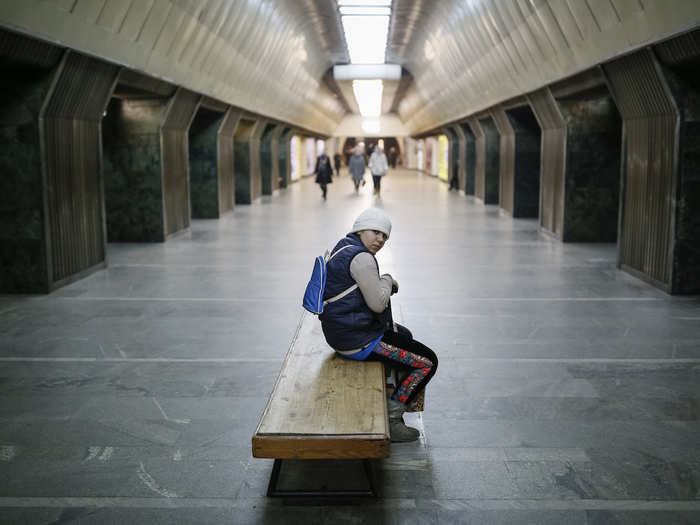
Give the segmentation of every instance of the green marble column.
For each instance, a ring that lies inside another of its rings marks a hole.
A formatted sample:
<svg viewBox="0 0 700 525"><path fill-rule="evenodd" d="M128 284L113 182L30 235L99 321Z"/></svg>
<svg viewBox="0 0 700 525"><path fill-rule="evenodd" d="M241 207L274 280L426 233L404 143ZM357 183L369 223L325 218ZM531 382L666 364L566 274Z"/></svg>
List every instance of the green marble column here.
<svg viewBox="0 0 700 525"><path fill-rule="evenodd" d="M483 195L477 197L482 198L484 204L498 204L499 200L499 187L500 175L499 171L500 157L500 137L497 129L491 117L479 118L479 122L484 138L484 143L483 152L484 156L483 171L483 190Z"/></svg>
<svg viewBox="0 0 700 525"><path fill-rule="evenodd" d="M106 216L108 240L112 242L148 242L165 241L165 233L161 156L159 125L165 117L169 99L131 100L114 98L108 106L103 129Z"/></svg>
<svg viewBox="0 0 700 525"><path fill-rule="evenodd" d="M465 152L464 171L464 190L466 195L471 196L475 196L476 176L476 160L477 156L476 151L476 137L469 122L464 122L459 124L459 128L460 128L464 137L464 148Z"/></svg>
<svg viewBox="0 0 700 525"><path fill-rule="evenodd" d="M559 106L567 125L565 188L565 205L563 242L615 242L617 238L617 226L620 178L621 138L621 119L606 88L580 94L571 98L558 100Z"/></svg>
<svg viewBox="0 0 700 525"><path fill-rule="evenodd" d="M552 90L546 89L530 95L530 102L542 130L541 169L540 191L541 195L540 219L542 228L564 242L615 242L617 234L621 147L621 123L619 115L609 93L604 85L586 85L585 89L579 88L573 80L562 95L555 96Z"/></svg>
<svg viewBox="0 0 700 525"><path fill-rule="evenodd" d="M189 129L190 187L192 218L219 218L222 212L220 208L218 157L218 133L226 114L200 107Z"/></svg>
<svg viewBox="0 0 700 525"><path fill-rule="evenodd" d="M541 131L529 106L521 106L505 110L508 120L514 131L515 145L514 172L513 203L513 217L536 218L539 214L540 176L540 155Z"/></svg>
<svg viewBox="0 0 700 525"><path fill-rule="evenodd" d="M458 144L456 136L451 127L447 127L442 130L448 140L448 177L447 181L450 185L455 172L458 170Z"/></svg>
<svg viewBox="0 0 700 525"><path fill-rule="evenodd" d="M112 242L163 242L169 236L189 227L189 159L187 131L199 103L199 95L180 88L171 97L153 98L129 98L113 99L108 108L104 126L105 180L105 191L108 239Z"/></svg>
<svg viewBox="0 0 700 525"><path fill-rule="evenodd" d="M457 171L459 181L458 185L461 192L465 192L466 188L466 139L462 126L458 124L452 127L452 128L456 138L457 149L455 161L455 168Z"/></svg>
<svg viewBox="0 0 700 525"><path fill-rule="evenodd" d="M285 126L279 125L275 127L270 140L270 152L271 174L270 188L272 193L280 189L280 165L279 161L281 145L280 142L280 138Z"/></svg>
<svg viewBox="0 0 700 525"><path fill-rule="evenodd" d="M524 105L507 109L499 106L492 109L491 113L500 135L500 193L499 202L502 210L513 217L520 218L538 217L539 204L540 130L535 118L528 106Z"/></svg>
<svg viewBox="0 0 700 525"><path fill-rule="evenodd" d="M260 142L260 160L261 182L261 191L262 195L272 195L273 191L279 188L279 168L277 160L278 156L278 142L281 129L278 125L270 123L265 126L261 135Z"/></svg>
<svg viewBox="0 0 700 525"><path fill-rule="evenodd" d="M43 46L46 59L39 63L30 62L31 57L17 57L10 51L28 40L8 33L3 36L3 43L10 41L7 45L0 48L0 71L4 79L0 84L0 178L0 293L46 293L49 289L48 235L46 230L39 119L39 112L48 92L63 51L48 45Z"/></svg>
<svg viewBox="0 0 700 525"><path fill-rule="evenodd" d="M293 128L284 128L279 139L278 157L279 169L279 188L286 188L289 184L291 168L291 161L290 142L291 138L294 134Z"/></svg>

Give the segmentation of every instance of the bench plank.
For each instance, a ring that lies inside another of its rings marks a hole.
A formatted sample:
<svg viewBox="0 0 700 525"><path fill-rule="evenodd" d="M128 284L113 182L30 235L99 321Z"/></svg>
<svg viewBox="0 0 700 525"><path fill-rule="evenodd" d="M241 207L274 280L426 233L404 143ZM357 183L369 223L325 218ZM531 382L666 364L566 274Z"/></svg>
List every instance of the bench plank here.
<svg viewBox="0 0 700 525"><path fill-rule="evenodd" d="M318 319L305 311L253 438L253 457L275 458L368 458L389 456L389 433L386 404L384 371L381 363L352 361L338 356L325 342Z"/></svg>

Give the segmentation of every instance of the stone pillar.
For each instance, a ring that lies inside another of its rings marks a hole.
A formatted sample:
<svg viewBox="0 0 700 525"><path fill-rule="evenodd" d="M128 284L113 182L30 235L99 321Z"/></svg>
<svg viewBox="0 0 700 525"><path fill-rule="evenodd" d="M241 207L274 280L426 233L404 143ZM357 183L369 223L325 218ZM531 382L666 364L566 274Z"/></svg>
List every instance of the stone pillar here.
<svg viewBox="0 0 700 525"><path fill-rule="evenodd" d="M196 114L189 131L190 188L192 218L219 218L222 213L221 209L218 152L218 139L219 131L226 115L227 108L222 111L215 110L202 104Z"/></svg>
<svg viewBox="0 0 700 525"><path fill-rule="evenodd" d="M497 204L499 196L499 161L500 139L498 132L491 117L485 116L480 118L473 118L469 121L476 138L476 174L475 197L485 204Z"/></svg>
<svg viewBox="0 0 700 525"><path fill-rule="evenodd" d="M499 136L499 160L498 164L499 174L499 204L502 211L512 216L513 215L514 201L515 156L515 133L502 107L496 106L490 110L491 115Z"/></svg>
<svg viewBox="0 0 700 525"><path fill-rule="evenodd" d="M610 62L604 68L612 92L623 119L623 186L621 192L620 231L618 249L618 266L672 294L700 294L700 145L700 93L697 82L699 32L695 31L656 46L654 50L645 49Z"/></svg>
<svg viewBox="0 0 700 525"><path fill-rule="evenodd" d="M105 249L101 133L100 120L113 89L119 67L69 51L65 52L50 45L7 32L0 32L0 70L3 74L2 93L5 103L0 110L2 136L0 140L0 241L0 293L47 293L105 266Z"/></svg>
<svg viewBox="0 0 700 525"><path fill-rule="evenodd" d="M541 129L540 205L540 228L558 238L563 240L564 208L564 182L566 147L566 124L557 104L549 89L545 88L528 96L529 101Z"/></svg>
<svg viewBox="0 0 700 525"><path fill-rule="evenodd" d="M234 137L235 151L235 187L236 203L243 204L250 204L261 195L262 185L260 166L260 138L267 123L263 120L246 114L240 121Z"/></svg>
<svg viewBox="0 0 700 525"><path fill-rule="evenodd" d="M534 116L528 106L521 106L508 109L501 107L494 108L491 112L501 137L500 148L500 183L499 202L502 210L516 218L525 218L538 217L539 207L540 147L541 136L540 129Z"/></svg>
<svg viewBox="0 0 700 525"><path fill-rule="evenodd" d="M507 109L506 114L515 134L515 153L513 197L513 217L534 218L539 217L540 183L541 130L533 113L527 104L519 107Z"/></svg>
<svg viewBox="0 0 700 525"><path fill-rule="evenodd" d="M280 138L285 128L283 125L277 125L271 137L270 157L271 169L271 191L273 195L280 187L280 164L279 160L280 156Z"/></svg>
<svg viewBox="0 0 700 525"><path fill-rule="evenodd" d="M561 93L555 98L552 89L547 88L530 96L531 103L542 129L540 223L543 228L564 242L614 242L617 237L617 226L619 191L621 124L616 108L605 86L589 87L582 92L570 85L565 88L552 88Z"/></svg>
<svg viewBox="0 0 700 525"><path fill-rule="evenodd" d="M469 121L458 124L465 138L464 145L465 152L464 171L465 182L464 183L464 191L467 196L475 196L476 177L477 153L477 141L471 125Z"/></svg>
<svg viewBox="0 0 700 525"><path fill-rule="evenodd" d="M459 143L456 135L452 127L443 128L443 132L446 136L448 140L448 177L447 181L451 188L453 176L459 171Z"/></svg>
<svg viewBox="0 0 700 525"><path fill-rule="evenodd" d="M200 96L179 87L172 96L160 98L144 98L140 97L113 99L109 106L104 128L105 172L107 220L107 229L109 240L115 242L163 242L170 236L188 228L190 223L189 164L188 129L198 107Z"/></svg>
<svg viewBox="0 0 700 525"><path fill-rule="evenodd" d="M229 213L233 211L235 206L235 181L234 136L242 111L233 107L229 107L225 115L217 134L217 150L218 178L219 208L221 214Z"/></svg>
<svg viewBox="0 0 700 525"><path fill-rule="evenodd" d="M280 136L278 152L279 178L279 188L287 188L290 180L291 160L290 142L291 138L294 134L293 128L284 128Z"/></svg>
<svg viewBox="0 0 700 525"><path fill-rule="evenodd" d="M466 139L461 125L458 124L451 127L456 138L457 148L455 161L458 179L458 189L463 193L465 192L466 184Z"/></svg>
<svg viewBox="0 0 700 525"><path fill-rule="evenodd" d="M272 195L274 191L279 188L279 164L277 160L279 155L279 136L283 128L276 124L269 123L265 127L260 139L261 175L261 189L262 195Z"/></svg>

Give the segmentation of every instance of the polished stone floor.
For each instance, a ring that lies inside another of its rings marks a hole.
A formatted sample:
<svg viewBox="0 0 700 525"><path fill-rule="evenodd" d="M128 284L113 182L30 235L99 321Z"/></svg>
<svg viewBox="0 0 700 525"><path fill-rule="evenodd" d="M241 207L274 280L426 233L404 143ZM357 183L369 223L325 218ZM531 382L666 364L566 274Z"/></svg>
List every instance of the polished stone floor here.
<svg viewBox="0 0 700 525"><path fill-rule="evenodd" d="M422 442L393 446L391 459L375 464L381 498L351 505L291 506L264 497L272 461L251 458L250 439L301 314L300 299L314 259L348 230L355 216L374 201L369 184L356 196L346 174L335 180L325 203L313 182L307 179L220 220L194 221L190 232L161 244L110 244L108 268L47 296L0 297L0 523L161 524L183 523L284 524L574 524L700 524L700 299L669 296L615 268L615 245L563 244L539 233L536 220L514 220L452 191L432 177L397 171L386 177L380 203L393 217L394 231L379 261L401 283L393 313L440 356L440 370L428 389L425 414L413 422L422 428ZM352 476L349 468L331 470L336 480ZM314 475L294 473L292 464L287 477L314 480Z"/></svg>

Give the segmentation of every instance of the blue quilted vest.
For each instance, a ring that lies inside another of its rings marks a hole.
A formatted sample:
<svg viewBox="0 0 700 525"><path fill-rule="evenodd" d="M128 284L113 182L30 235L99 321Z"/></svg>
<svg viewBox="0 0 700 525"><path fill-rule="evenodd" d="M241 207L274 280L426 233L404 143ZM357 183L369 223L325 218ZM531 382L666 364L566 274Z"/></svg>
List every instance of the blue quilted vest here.
<svg viewBox="0 0 700 525"><path fill-rule="evenodd" d="M385 332L385 321L382 315L372 311L365 302L358 287L357 288L346 296L325 306L323 312L319 317L326 340L331 347L337 350L348 350L360 348L370 343ZM356 284L350 273L350 263L355 256L362 252L371 253L362 243L358 235L351 233L339 241L330 253L348 245L353 245L341 251L327 263L327 274L324 298L326 300L335 296L352 286Z"/></svg>

